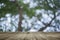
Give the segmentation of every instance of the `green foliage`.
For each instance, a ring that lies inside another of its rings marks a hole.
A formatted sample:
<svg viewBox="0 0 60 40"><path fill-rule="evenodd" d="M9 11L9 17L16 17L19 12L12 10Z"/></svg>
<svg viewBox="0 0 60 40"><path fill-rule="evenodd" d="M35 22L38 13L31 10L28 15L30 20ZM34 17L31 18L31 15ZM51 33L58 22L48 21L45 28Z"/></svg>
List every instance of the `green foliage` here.
<svg viewBox="0 0 60 40"><path fill-rule="evenodd" d="M37 10L37 9L45 9L45 10L56 10L57 8L60 8L60 1L59 0L54 0L52 1L52 0L49 0L50 2L48 2L48 0L34 0L35 3L37 1L38 2L38 6L36 6L35 8L29 8L29 3L28 4L25 4L23 3L23 0L16 0L17 2L12 2L8 0L0 0L0 4L4 3L5 6L1 6L1 8L0 8L0 17L4 17L6 13L11 13L12 15L16 15L18 13L17 4L18 3L18 4L20 7L23 7L23 13L26 13L28 16L31 17L35 15L35 10ZM48 4L51 3L54 4L56 6L52 7ZM40 1L42 2L40 3ZM56 7L57 7L57 8Z"/></svg>
<svg viewBox="0 0 60 40"><path fill-rule="evenodd" d="M22 5L21 5L23 8L23 13L26 13L30 18L35 15L35 13L34 8L29 8L29 3L27 4L22 3Z"/></svg>
<svg viewBox="0 0 60 40"><path fill-rule="evenodd" d="M4 31L3 30L1 24L0 27L0 32Z"/></svg>
<svg viewBox="0 0 60 40"><path fill-rule="evenodd" d="M54 0L54 3L56 7L60 8L60 0Z"/></svg>
<svg viewBox="0 0 60 40"><path fill-rule="evenodd" d="M40 15L37 15L38 20L41 20L42 16L42 14L38 14Z"/></svg>
<svg viewBox="0 0 60 40"><path fill-rule="evenodd" d="M24 9L25 12L30 18L35 15L34 9Z"/></svg>
<svg viewBox="0 0 60 40"><path fill-rule="evenodd" d="M0 11L0 17L4 17L6 13L7 15L7 13L16 14L17 12L17 7L15 3L11 2L8 0L0 0L0 4L2 4L3 2L4 6L1 6Z"/></svg>

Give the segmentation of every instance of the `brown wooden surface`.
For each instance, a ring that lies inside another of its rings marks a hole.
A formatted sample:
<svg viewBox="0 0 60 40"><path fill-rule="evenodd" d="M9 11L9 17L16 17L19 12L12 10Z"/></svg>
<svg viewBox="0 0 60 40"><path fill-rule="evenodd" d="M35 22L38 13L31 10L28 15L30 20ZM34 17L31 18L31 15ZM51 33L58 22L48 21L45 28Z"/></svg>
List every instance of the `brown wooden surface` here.
<svg viewBox="0 0 60 40"><path fill-rule="evenodd" d="M48 33L42 32L31 32L33 33L29 32L0 32L0 40L60 40L60 33L58 32L54 32L50 33L46 32Z"/></svg>

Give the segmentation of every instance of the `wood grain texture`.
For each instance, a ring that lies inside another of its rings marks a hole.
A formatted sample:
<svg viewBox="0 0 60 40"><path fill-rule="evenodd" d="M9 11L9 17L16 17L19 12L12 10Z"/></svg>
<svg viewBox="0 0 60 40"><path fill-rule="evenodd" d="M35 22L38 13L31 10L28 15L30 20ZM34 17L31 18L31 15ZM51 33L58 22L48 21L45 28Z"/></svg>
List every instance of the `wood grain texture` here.
<svg viewBox="0 0 60 40"><path fill-rule="evenodd" d="M0 32L0 40L60 40L60 33L58 32L49 32L51 33L47 32Z"/></svg>

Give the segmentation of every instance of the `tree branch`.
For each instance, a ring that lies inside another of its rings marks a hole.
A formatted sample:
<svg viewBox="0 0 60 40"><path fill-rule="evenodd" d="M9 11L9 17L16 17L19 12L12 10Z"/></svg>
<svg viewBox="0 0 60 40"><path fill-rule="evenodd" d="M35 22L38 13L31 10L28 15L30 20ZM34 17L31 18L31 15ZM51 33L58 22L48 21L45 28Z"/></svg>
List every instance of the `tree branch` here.
<svg viewBox="0 0 60 40"><path fill-rule="evenodd" d="M47 24L45 25L44 23L45 27L40 28L39 31L43 31L44 30L49 26L50 26L52 22L56 17L55 10L54 12L54 16L51 21Z"/></svg>

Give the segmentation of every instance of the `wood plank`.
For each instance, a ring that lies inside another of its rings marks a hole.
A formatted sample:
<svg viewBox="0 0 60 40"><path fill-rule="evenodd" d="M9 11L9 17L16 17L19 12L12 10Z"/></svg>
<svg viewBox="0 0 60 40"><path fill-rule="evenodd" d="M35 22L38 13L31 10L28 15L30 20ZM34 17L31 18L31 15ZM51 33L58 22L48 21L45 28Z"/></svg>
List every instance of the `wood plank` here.
<svg viewBox="0 0 60 40"><path fill-rule="evenodd" d="M0 32L0 40L60 40L60 32Z"/></svg>

